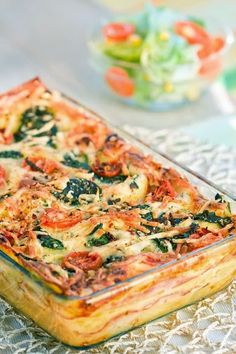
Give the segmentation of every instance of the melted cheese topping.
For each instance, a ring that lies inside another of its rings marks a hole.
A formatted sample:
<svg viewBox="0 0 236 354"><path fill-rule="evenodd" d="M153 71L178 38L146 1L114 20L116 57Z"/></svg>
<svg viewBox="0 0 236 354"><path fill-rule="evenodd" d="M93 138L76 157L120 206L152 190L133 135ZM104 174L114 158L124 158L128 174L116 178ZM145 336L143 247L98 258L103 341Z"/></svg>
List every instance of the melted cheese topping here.
<svg viewBox="0 0 236 354"><path fill-rule="evenodd" d="M226 237L235 231L235 218L231 213L228 203L219 196L213 201L208 201L182 176L172 169L166 169L115 134L100 120L90 113L67 103L56 93L49 92L39 80L34 80L0 97L1 108L0 115L1 132L0 159L0 248L22 265L47 282L48 286L58 286L58 291L70 295L90 293L123 280L153 267L177 258L188 252L208 245Z"/></svg>

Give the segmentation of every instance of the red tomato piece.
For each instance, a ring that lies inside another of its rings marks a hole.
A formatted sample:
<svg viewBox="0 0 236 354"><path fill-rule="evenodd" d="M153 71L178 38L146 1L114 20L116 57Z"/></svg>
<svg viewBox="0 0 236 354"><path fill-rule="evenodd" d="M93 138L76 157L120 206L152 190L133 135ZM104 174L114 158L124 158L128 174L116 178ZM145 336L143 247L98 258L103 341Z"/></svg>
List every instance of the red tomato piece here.
<svg viewBox="0 0 236 354"><path fill-rule="evenodd" d="M91 252L83 251L81 252L72 252L65 257L62 265L66 268L75 270L80 269L84 271L92 270L96 270L97 269L101 266L103 262L102 258L98 253L94 252Z"/></svg>
<svg viewBox="0 0 236 354"><path fill-rule="evenodd" d="M107 83L114 92L121 96L125 97L129 97L133 95L134 91L134 84L132 80L124 69L119 67L110 67L107 71L105 75L105 79Z"/></svg>
<svg viewBox="0 0 236 354"><path fill-rule="evenodd" d="M44 214L41 217L41 225L44 226L59 229L63 229L71 227L75 225L81 221L82 220L82 216L81 212L75 212L77 213L71 215L66 211L60 209L54 208L50 208L46 209Z"/></svg>
<svg viewBox="0 0 236 354"><path fill-rule="evenodd" d="M165 196L171 196L169 197L174 198L176 195L176 191L175 193L174 189L171 184L168 180L163 180L158 188L154 190L153 195L153 200L157 200L161 199Z"/></svg>
<svg viewBox="0 0 236 354"><path fill-rule="evenodd" d="M29 170L37 170L37 168L41 170L45 173L49 174L53 172L58 169L59 169L59 165L58 163L54 161L43 157L37 156L33 157L28 158L29 161L33 163L36 167L36 169L29 165L25 159L23 162L23 167L25 167Z"/></svg>
<svg viewBox="0 0 236 354"><path fill-rule="evenodd" d="M3 187L5 185L6 177L6 172L4 168L4 166L3 168L0 164L0 187Z"/></svg>
<svg viewBox="0 0 236 354"><path fill-rule="evenodd" d="M219 51L224 47L225 43L224 39L220 37L217 37L213 38L213 36L210 40L203 44L202 46L203 47L198 50L198 55L200 59L204 59L211 55L211 54L215 53Z"/></svg>
<svg viewBox="0 0 236 354"><path fill-rule="evenodd" d="M174 254L170 254L156 253L148 252L150 253L146 253L142 254L142 262L149 265L153 267L154 266L163 264L172 260L175 259L175 255Z"/></svg>
<svg viewBox="0 0 236 354"><path fill-rule="evenodd" d="M210 55L212 54L212 43L209 41L206 45L202 45L202 46L198 51L197 53L199 58L201 59L205 59L206 58Z"/></svg>
<svg viewBox="0 0 236 354"><path fill-rule="evenodd" d="M188 21L183 21L181 22L177 22L175 25L175 32L182 37L190 44L203 44L209 41L210 39L210 35L199 25L195 23Z"/></svg>
<svg viewBox="0 0 236 354"><path fill-rule="evenodd" d="M220 37L216 37L212 39L212 43L213 51L216 52L220 51L225 45L225 41L224 38Z"/></svg>
<svg viewBox="0 0 236 354"><path fill-rule="evenodd" d="M104 177L114 177L120 174L121 170L121 164L116 162L106 162L100 163L98 160L96 163L92 165L92 170L98 175Z"/></svg>
<svg viewBox="0 0 236 354"><path fill-rule="evenodd" d="M209 60L206 59L202 64L199 70L199 75L207 77L213 79L211 78L215 78L218 75L221 70L222 66L222 62L221 58L209 58Z"/></svg>
<svg viewBox="0 0 236 354"><path fill-rule="evenodd" d="M119 42L120 41L125 41L129 36L135 32L135 28L134 25L127 23L112 23L105 25L103 28L103 33L106 38L110 40Z"/></svg>

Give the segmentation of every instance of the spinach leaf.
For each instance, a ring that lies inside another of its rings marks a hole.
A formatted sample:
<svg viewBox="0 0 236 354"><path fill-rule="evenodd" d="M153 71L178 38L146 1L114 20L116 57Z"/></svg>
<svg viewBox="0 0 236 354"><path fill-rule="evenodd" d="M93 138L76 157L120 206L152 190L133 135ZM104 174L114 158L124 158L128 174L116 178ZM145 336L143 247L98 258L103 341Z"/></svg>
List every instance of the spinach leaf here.
<svg viewBox="0 0 236 354"><path fill-rule="evenodd" d="M195 223L192 223L189 228L190 229L182 234L177 235L170 239L165 238L161 239L153 239L152 241L157 245L160 250L164 253L168 252L168 248L165 242L166 241L168 240L171 244L174 251L176 249L177 245L173 240L181 239L185 239L189 237L190 235L194 234L199 227L199 225Z"/></svg>
<svg viewBox="0 0 236 354"><path fill-rule="evenodd" d="M93 195L97 194L97 192L101 193L101 189L93 182L89 180L81 178L71 178L67 183L66 187L60 192L53 192L54 196L63 201L70 204L71 205L78 205L79 203L79 196L83 194L88 194Z"/></svg>
<svg viewBox="0 0 236 354"><path fill-rule="evenodd" d="M159 226L155 226L140 224L149 230L149 234L154 233L159 233L163 231Z"/></svg>
<svg viewBox="0 0 236 354"><path fill-rule="evenodd" d="M53 148L56 148L57 146L55 142L55 139L54 139L58 132L58 129L56 125L53 125L48 131L44 131L40 133L33 135L35 137L45 137L43 136L49 137L49 139L47 143L47 145L48 145Z"/></svg>
<svg viewBox="0 0 236 354"><path fill-rule="evenodd" d="M75 168L82 169L80 168L90 171L90 166L89 166L87 161L82 162L77 159L76 158L74 154L70 154L68 153L64 155L64 160L62 162L64 165Z"/></svg>
<svg viewBox="0 0 236 354"><path fill-rule="evenodd" d="M128 176L121 175L110 177L103 177L96 174L94 174L95 179L98 179L101 183L108 184L120 183L125 181L127 177Z"/></svg>
<svg viewBox="0 0 236 354"><path fill-rule="evenodd" d="M195 215L193 219L196 220L205 221L211 223L217 223L219 226L224 227L228 224L232 222L231 218L229 217L223 217L225 218L216 215L214 212L210 212L209 210L204 210L203 212Z"/></svg>
<svg viewBox="0 0 236 354"><path fill-rule="evenodd" d="M188 238L188 237L196 232L199 227L199 225L195 223L192 223L190 226L189 230L185 232L182 234L177 235L172 238L174 239L184 239Z"/></svg>
<svg viewBox="0 0 236 354"><path fill-rule="evenodd" d="M65 269L68 274L69 278L70 278L75 275L76 271L73 269L65 268L67 269Z"/></svg>
<svg viewBox="0 0 236 354"><path fill-rule="evenodd" d="M153 226L144 224L140 224L149 230L149 233L158 233L162 231L160 227L158 226ZM153 216L152 212L148 211L150 212L144 213L146 214L141 214L141 217L146 220L149 221L156 221L160 222L159 221L158 219L154 219Z"/></svg>
<svg viewBox="0 0 236 354"><path fill-rule="evenodd" d="M148 212L144 214L141 214L141 217L146 220L149 221L153 221L153 216L152 212Z"/></svg>
<svg viewBox="0 0 236 354"><path fill-rule="evenodd" d="M52 136L56 136L57 132L58 134L58 129L56 125L53 125L48 131L44 131L40 133L35 134L32 136L37 137Z"/></svg>
<svg viewBox="0 0 236 354"><path fill-rule="evenodd" d="M18 130L14 135L15 141L20 141L24 139L27 135L27 131L36 129L38 130L42 128L43 126L54 118L54 114L52 110L48 107L44 106L35 106L28 109L22 113L21 122L20 126Z"/></svg>
<svg viewBox="0 0 236 354"><path fill-rule="evenodd" d="M162 253L166 253L168 252L168 248L166 244L165 243L165 239L161 239L163 240L157 238L152 240L155 244L161 251Z"/></svg>
<svg viewBox="0 0 236 354"><path fill-rule="evenodd" d="M24 132L20 130L14 134L14 138L16 142L17 142L21 141L27 137L27 134Z"/></svg>
<svg viewBox="0 0 236 354"><path fill-rule="evenodd" d="M53 119L54 115L52 111L49 107L43 106L36 106L28 109L22 114L22 126L24 126L31 130L34 129L40 129L47 123Z"/></svg>
<svg viewBox="0 0 236 354"><path fill-rule="evenodd" d="M152 212L147 212L146 214L142 214L141 217L146 220L149 221L155 221L157 222L166 224L168 221L168 220L164 215L164 213L163 213L157 218L153 218L153 216ZM142 224L145 227L151 232L149 233L158 233L162 231L160 227L158 226L154 226Z"/></svg>
<svg viewBox="0 0 236 354"><path fill-rule="evenodd" d="M224 201L223 196L218 193L215 195L215 200L219 202L219 203L223 203Z"/></svg>
<svg viewBox="0 0 236 354"><path fill-rule="evenodd" d="M108 199L108 202L107 200L108 205L114 205L121 201L121 199L119 198L115 198L117 199Z"/></svg>
<svg viewBox="0 0 236 354"><path fill-rule="evenodd" d="M156 221L165 225L168 225L168 220L171 224L173 226L177 225L188 218L189 217L179 218L173 218L170 212L169 220L168 218L165 214L166 213L162 213L155 219L154 220L153 216L152 212L147 212L149 213L143 214L142 213L141 217L148 221ZM140 209L145 209L145 204L143 208L142 208L139 206ZM147 208L149 207L148 205Z"/></svg>
<svg viewBox="0 0 236 354"><path fill-rule="evenodd" d="M53 238L52 237L48 235L49 236L44 236L39 238L39 240L42 246L48 248L53 249L57 249L61 250L64 249L64 245L63 244L60 240Z"/></svg>
<svg viewBox="0 0 236 354"><path fill-rule="evenodd" d="M0 201L1 201L11 196L11 194L9 193L5 193L7 194L0 195Z"/></svg>
<svg viewBox="0 0 236 354"><path fill-rule="evenodd" d="M52 249L56 249L60 250L64 249L64 247L63 243L59 240L52 237L45 231L41 230L40 227L38 227L36 233L37 233L37 237L40 242L42 246L43 247Z"/></svg>
<svg viewBox="0 0 236 354"><path fill-rule="evenodd" d="M165 225L169 224L168 223L168 219L165 215L165 213L161 213L157 218L156 221L160 222L158 223L163 223Z"/></svg>
<svg viewBox="0 0 236 354"><path fill-rule="evenodd" d="M102 246L107 244L113 240L113 236L108 232L106 233L104 233L100 238L90 237L89 237L87 242L87 246L91 247L95 246L96 247Z"/></svg>
<svg viewBox="0 0 236 354"><path fill-rule="evenodd" d="M43 173L45 172L33 162L29 159L27 158L26 157L25 161L28 166L30 166L33 171L35 171Z"/></svg>
<svg viewBox="0 0 236 354"><path fill-rule="evenodd" d="M100 224L96 225L92 231L90 232L89 236L93 234L104 226L103 225L101 222Z"/></svg>
<svg viewBox="0 0 236 354"><path fill-rule="evenodd" d="M183 221L189 218L187 217L179 218L175 218L171 215L173 214L170 214L169 220L172 226L174 226L178 225Z"/></svg>
<svg viewBox="0 0 236 354"><path fill-rule="evenodd" d="M0 151L0 158L7 158L18 159L23 157L23 154L22 156L21 152L13 150L8 150L4 151Z"/></svg>
<svg viewBox="0 0 236 354"><path fill-rule="evenodd" d="M139 188L138 184L134 181L133 180L130 184L130 186L131 190L138 189Z"/></svg>
<svg viewBox="0 0 236 354"><path fill-rule="evenodd" d="M130 207L130 209L134 209L138 208L142 210L144 209L148 209L151 207L147 204L138 204L140 205L136 205L132 207Z"/></svg>
<svg viewBox="0 0 236 354"><path fill-rule="evenodd" d="M114 262L119 262L123 260L124 258L123 256L117 255L111 255L107 257L103 264L103 266L107 268L108 267Z"/></svg>

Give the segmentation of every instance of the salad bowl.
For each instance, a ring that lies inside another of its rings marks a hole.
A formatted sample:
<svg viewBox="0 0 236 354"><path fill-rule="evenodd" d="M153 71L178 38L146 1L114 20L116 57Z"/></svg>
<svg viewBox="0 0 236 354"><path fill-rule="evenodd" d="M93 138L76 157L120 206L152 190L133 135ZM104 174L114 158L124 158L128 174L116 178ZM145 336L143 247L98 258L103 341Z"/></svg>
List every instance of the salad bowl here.
<svg viewBox="0 0 236 354"><path fill-rule="evenodd" d="M224 67L226 55L234 39L231 30L223 25L211 19L204 20L181 14L165 8L158 8L149 5L142 13L104 22L95 31L89 42L92 66L98 74L107 91L114 95L125 103L151 110L167 110L181 105L188 102L196 101L209 87L221 73Z"/></svg>

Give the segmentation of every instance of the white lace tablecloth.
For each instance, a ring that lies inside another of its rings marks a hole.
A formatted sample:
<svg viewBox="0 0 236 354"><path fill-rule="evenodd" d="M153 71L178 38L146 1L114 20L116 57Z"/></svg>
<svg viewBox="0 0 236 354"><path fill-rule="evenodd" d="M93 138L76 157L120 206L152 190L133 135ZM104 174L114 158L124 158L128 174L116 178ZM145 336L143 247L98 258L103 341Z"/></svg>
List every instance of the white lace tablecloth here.
<svg viewBox="0 0 236 354"><path fill-rule="evenodd" d="M196 354L215 353L213 354L236 353L236 280L230 287L212 297L162 318L110 341L104 344L80 353L93 354L115 354L119 353L124 354L166 354L187 353ZM127 130L142 139L153 147L163 151L194 170L201 173L210 180L230 191L236 191L236 151L222 146L215 147L205 144L194 142L191 138L184 136L179 132L169 132L165 130L154 132L142 128L126 127ZM37 353L41 354L48 353L62 354L66 353L70 354L78 352L59 343L36 326L29 320L18 314L4 301L0 299L0 353L8 354L29 353Z"/></svg>

